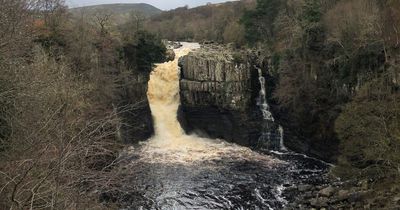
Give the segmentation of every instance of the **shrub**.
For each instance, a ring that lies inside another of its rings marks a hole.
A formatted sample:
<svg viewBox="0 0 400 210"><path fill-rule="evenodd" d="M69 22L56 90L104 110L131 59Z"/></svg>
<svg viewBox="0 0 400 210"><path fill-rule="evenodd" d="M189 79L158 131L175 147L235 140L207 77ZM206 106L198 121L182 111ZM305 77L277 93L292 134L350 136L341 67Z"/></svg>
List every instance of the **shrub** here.
<svg viewBox="0 0 400 210"><path fill-rule="evenodd" d="M12 87L9 83L8 81L4 80L6 78L0 78L0 153L5 151L8 147L8 138L11 133L10 121L9 120L12 113L12 102L13 98L12 93Z"/></svg>
<svg viewBox="0 0 400 210"><path fill-rule="evenodd" d="M393 90L389 82L382 79L376 79L363 86L352 102L346 105L343 112L336 121L335 125L336 131L341 141L341 155L339 165L334 171L343 177L353 178L378 177L384 175L388 176L393 175L398 176L400 171L400 156L398 155L400 151L400 93Z"/></svg>

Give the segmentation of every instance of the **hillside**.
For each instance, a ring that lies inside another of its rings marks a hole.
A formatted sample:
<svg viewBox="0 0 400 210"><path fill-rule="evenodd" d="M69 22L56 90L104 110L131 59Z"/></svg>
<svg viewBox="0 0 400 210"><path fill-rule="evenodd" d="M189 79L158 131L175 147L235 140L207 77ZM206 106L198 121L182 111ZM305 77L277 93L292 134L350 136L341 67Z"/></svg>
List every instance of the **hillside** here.
<svg viewBox="0 0 400 210"><path fill-rule="evenodd" d="M256 2L255 0L244 0L240 1L229 2L218 4L210 4L194 8L182 7L153 16L150 20L147 21L146 28L150 31L170 40L191 40L200 41L209 40L228 43L233 42L239 44L243 44L244 40L244 28L239 23L240 18L242 17L245 11L254 7Z"/></svg>
<svg viewBox="0 0 400 210"><path fill-rule="evenodd" d="M124 23L129 17L129 16L132 12L137 13L139 13L146 17L150 17L161 13L163 11L151 5L143 3L133 3L131 4L108 4L89 6L75 8L71 8L70 11L73 15L79 15L83 13L88 14L86 15L91 15L99 11L107 11L107 12L112 14L117 23Z"/></svg>

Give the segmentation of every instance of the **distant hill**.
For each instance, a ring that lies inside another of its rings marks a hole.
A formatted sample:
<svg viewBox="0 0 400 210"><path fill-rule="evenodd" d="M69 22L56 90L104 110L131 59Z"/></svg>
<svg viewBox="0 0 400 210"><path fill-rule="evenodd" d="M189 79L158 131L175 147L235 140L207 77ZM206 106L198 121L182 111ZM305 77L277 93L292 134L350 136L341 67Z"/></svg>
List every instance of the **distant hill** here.
<svg viewBox="0 0 400 210"><path fill-rule="evenodd" d="M163 11L151 5L143 3L134 3L128 4L130 3L127 4L108 4L89 6L73 8L72 7L69 11L74 15L79 15L83 13L87 15L92 15L97 12L100 11L106 11L112 13L117 23L122 23L129 18L129 16L132 12L136 13L140 13L144 16L146 17L150 17L161 13Z"/></svg>
<svg viewBox="0 0 400 210"><path fill-rule="evenodd" d="M241 0L215 4L208 3L210 4L193 8L183 7L168 11L163 12L148 19L145 25L146 29L156 34L165 39L183 41L195 41L199 42L206 41L212 41L222 43L235 43L239 44L244 41L244 30L243 26L239 24L239 20L244 15L245 11L255 7L256 3L256 0Z"/></svg>

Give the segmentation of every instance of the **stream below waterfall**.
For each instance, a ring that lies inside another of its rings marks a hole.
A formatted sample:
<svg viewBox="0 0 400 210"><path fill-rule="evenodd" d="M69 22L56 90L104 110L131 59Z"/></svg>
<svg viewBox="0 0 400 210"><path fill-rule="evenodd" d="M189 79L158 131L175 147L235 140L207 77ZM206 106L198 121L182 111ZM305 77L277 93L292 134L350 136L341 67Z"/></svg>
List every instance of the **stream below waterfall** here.
<svg viewBox="0 0 400 210"><path fill-rule="evenodd" d="M305 184L312 185L324 183L328 167L325 163L302 155L288 152L283 153L266 151L259 152L220 140L205 139L192 135L186 135L177 120L177 112L179 105L179 77L178 58L199 47L198 44L183 43L183 47L176 50L176 60L158 65L152 74L149 84L148 96L154 120L155 130L155 136L149 140L129 149L122 155L126 160L122 170L123 184L117 185L118 191L104 192L102 197L103 201L112 201L118 204L121 209L160 209L164 210L197 209L281 209L294 200L298 194L296 186Z"/></svg>

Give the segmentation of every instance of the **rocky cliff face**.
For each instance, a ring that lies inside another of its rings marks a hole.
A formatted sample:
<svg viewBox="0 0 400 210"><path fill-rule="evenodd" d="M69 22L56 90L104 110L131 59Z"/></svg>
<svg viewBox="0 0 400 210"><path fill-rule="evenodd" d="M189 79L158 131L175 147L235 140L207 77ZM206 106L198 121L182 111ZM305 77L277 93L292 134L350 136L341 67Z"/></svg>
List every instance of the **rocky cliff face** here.
<svg viewBox="0 0 400 210"><path fill-rule="evenodd" d="M180 87L181 106L179 116L182 127L189 133L195 133L201 136L215 138L222 138L241 145L260 148L276 148L276 143L280 137L278 132L279 124L283 126L285 146L294 151L310 155L324 160L331 161L334 153L329 144L317 143L310 139L299 137L294 134L293 129L302 129L290 127L290 122L274 103L271 97L276 80L268 71L268 62L262 62L258 61L256 53L248 52L235 52L216 47L218 48L203 48L180 59L181 74ZM275 121L266 123L257 103L261 86L259 79L259 73L255 66L261 67L263 75L266 79L266 84L267 95ZM275 139L275 143L265 141L265 135ZM269 130L265 130L266 126Z"/></svg>
<svg viewBox="0 0 400 210"><path fill-rule="evenodd" d="M145 140L149 138L153 135L154 131L150 106L147 97L147 90L149 78L149 72L144 72L136 71L124 78L123 84L120 91L121 96L119 97L122 99L119 103L119 110L121 123L120 124L120 136L123 142L128 143L136 143Z"/></svg>
<svg viewBox="0 0 400 210"><path fill-rule="evenodd" d="M260 89L260 84L258 80L258 71L253 66L254 62L254 55L242 53L240 58L235 56L235 53L219 48L203 48L180 59L179 63L181 70L180 90L181 104L179 117L183 128L189 133L193 132L202 136L214 138L221 138L246 146L256 146L260 143L258 140L261 135L263 127L262 123L263 119L261 112L257 104L257 100Z"/></svg>

